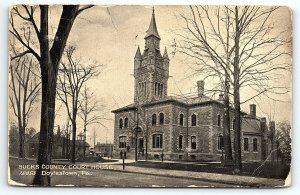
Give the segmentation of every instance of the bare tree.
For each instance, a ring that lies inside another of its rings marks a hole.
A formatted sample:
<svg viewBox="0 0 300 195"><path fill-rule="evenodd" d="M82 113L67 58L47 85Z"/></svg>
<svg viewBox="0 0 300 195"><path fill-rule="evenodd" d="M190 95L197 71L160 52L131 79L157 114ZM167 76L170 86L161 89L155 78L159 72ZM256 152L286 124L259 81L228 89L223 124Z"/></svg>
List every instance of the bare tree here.
<svg viewBox="0 0 300 195"><path fill-rule="evenodd" d="M276 7L242 6L241 7L221 6L212 7L204 6L190 6L190 15L181 15L185 22L185 34L179 34L180 41L175 44L178 50L193 59L196 66L195 70L207 77L215 78L219 81L211 91L225 93L224 106L224 135L225 157L230 155L230 138L226 135L230 135L229 126L229 102L232 97L234 102L235 128L235 161L236 169L239 173L242 167L241 160L241 146L240 142L241 122L241 118L240 105L249 101L261 95L264 95L271 98L271 94L284 94L288 92L288 88L280 83L276 82L285 72L290 70L290 63L285 60L285 56L290 54L287 48L290 41L290 36L287 36L285 30L281 32L277 32L274 26L270 21L270 16L280 8ZM242 102L240 99L240 89L247 90L251 90L257 93Z"/></svg>
<svg viewBox="0 0 300 195"><path fill-rule="evenodd" d="M17 5L11 9L10 16L10 26L9 28L10 34L18 40L19 44L23 45L26 49L25 51L16 55L11 57L11 60L26 54L31 54L39 61L41 73L42 87L41 116L39 146L38 157L37 162L39 166L36 173L33 181L33 185L50 185L50 176L47 177L42 175L43 168L42 167L43 164L51 164L51 145L54 125L56 86L59 63L74 22L77 16L86 9L93 7L90 5L80 7L79 5L63 5L61 14L55 35L51 47L49 36L49 5L30 6L22 5ZM30 24L34 31L34 37L29 38L25 36L21 29L18 28L18 25L22 25L22 22ZM39 48L39 52L35 51L38 50L32 46L31 41L36 38ZM22 20L21 24L15 23L15 19ZM44 171L51 171L48 169Z"/></svg>
<svg viewBox="0 0 300 195"><path fill-rule="evenodd" d="M82 95L82 103L80 107L80 111L79 115L80 117L83 121L84 137L83 154L85 157L86 147L86 134L88 126L90 126L94 124L98 124L105 127L104 123L103 125L103 120L109 120L106 116L107 113L104 112L104 105L100 105L99 102L96 98L95 100L95 94L90 92L88 88L85 85Z"/></svg>
<svg viewBox="0 0 300 195"><path fill-rule="evenodd" d="M38 68L36 62L31 56L25 55L16 59L10 63L10 77L9 88L10 90L9 95L9 99L10 105L16 118L17 118L19 135L19 157L24 159L25 155L25 151L24 147L25 141L25 132L31 112L33 109L33 103L37 102L40 91L40 84L41 84L40 80L33 71Z"/></svg>
<svg viewBox="0 0 300 195"><path fill-rule="evenodd" d="M81 91L83 86L87 81L96 77L99 75L98 66L93 61L90 65L85 62L81 62L81 59L76 59L74 55L75 47L69 46L65 52L66 58L66 62L62 61L61 64L61 68L59 69L60 73L58 77L58 92L57 90L58 97L64 104L66 108L68 116L71 122L72 126L72 135L71 158L71 162L75 163L75 148L77 125L77 115L83 101L80 99Z"/></svg>

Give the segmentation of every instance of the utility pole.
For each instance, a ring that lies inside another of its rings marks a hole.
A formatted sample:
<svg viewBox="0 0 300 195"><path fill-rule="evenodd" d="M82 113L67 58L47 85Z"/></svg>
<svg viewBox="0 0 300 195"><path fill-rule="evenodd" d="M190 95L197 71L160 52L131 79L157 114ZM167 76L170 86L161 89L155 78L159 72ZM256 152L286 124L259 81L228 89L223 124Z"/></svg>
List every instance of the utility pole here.
<svg viewBox="0 0 300 195"><path fill-rule="evenodd" d="M134 134L135 132L135 162L139 161L138 160L138 156L137 149L138 149L137 144L138 139L137 138L138 134L139 122L139 118L138 105L137 108L137 124Z"/></svg>
<svg viewBox="0 0 300 195"><path fill-rule="evenodd" d="M94 130L94 137L93 135L94 141L94 151L95 153L95 148L96 142L95 144L96 140L96 136L95 129Z"/></svg>

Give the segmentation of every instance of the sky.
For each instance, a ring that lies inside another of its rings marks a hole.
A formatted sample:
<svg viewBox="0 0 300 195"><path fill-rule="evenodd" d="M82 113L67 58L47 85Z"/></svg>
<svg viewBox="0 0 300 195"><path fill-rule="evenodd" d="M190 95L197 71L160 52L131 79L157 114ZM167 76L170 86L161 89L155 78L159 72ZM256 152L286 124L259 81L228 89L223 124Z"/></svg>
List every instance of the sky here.
<svg viewBox="0 0 300 195"><path fill-rule="evenodd" d="M91 144L94 130L97 135L96 142L112 142L113 138L113 122L114 116L110 111L127 105L133 103L134 82L133 69L134 56L138 46L143 50L144 46L144 38L150 22L152 11L152 6L96 6L83 12L76 20L74 24L68 40L68 44L76 46L76 55L86 60L94 60L103 65L102 72L97 78L88 82L87 85L95 94L101 105L105 105L103 111L110 120L103 121L106 127L99 125L95 125L89 128L87 134L87 141ZM170 77L168 83L168 95L174 95L182 93L196 94L196 81L202 79L204 75L199 74L195 75L186 61L186 56L177 52L174 56L172 45L173 41L176 37L175 32L179 31L183 25L182 21L177 18L179 14L188 12L188 6L155 6L155 14L158 31L161 38L160 46L162 50L166 47L170 58ZM242 105L242 110L249 112L249 104L253 103L257 104L257 116L264 116L271 113L275 121L291 120L291 94L287 94L284 98L285 102L273 102L266 98L257 98ZM289 19L291 14L288 9L281 8L276 15L272 16L272 20L279 31L290 27ZM51 35L54 36L61 8L56 7L50 9L51 31ZM55 125L65 126L67 120L64 108L57 103L58 112L56 118ZM36 110L29 120L29 126L39 129L39 105L36 105ZM291 75L287 74L278 81L283 83L288 86L291 86ZM250 90L244 90L242 97L245 99L254 93ZM82 131L81 120L79 122L78 134ZM210 88L210 83L205 83L205 88Z"/></svg>

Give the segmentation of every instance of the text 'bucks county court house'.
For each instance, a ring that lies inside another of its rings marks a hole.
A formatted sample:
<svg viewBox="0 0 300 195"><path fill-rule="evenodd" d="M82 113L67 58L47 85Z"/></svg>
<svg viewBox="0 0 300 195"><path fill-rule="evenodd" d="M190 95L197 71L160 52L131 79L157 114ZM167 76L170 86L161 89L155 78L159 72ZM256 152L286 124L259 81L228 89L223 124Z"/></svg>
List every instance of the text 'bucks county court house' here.
<svg viewBox="0 0 300 195"><path fill-rule="evenodd" d="M151 21L145 37L145 47L142 54L138 46L134 59L134 76L135 80L134 93L134 103L112 111L115 115L114 124L114 153L115 157L119 156L121 150L127 152L127 158L134 158L135 150L135 130L137 130L137 138L138 158L141 159L160 159L163 152L164 159L173 160L221 161L223 145L223 104L222 95L216 100L207 97L204 93L204 81L197 81L198 91L198 96L187 99L167 95L169 72L169 59L166 48L161 55L160 42L161 38L157 29L154 10L153 11ZM258 161L266 159L275 145L274 138L275 123L271 121L269 128L266 123L266 118L258 118L256 115L256 105L250 104L250 114L242 113L242 157L243 161ZM234 140L233 129L233 113L231 113L231 133L232 145Z"/></svg>

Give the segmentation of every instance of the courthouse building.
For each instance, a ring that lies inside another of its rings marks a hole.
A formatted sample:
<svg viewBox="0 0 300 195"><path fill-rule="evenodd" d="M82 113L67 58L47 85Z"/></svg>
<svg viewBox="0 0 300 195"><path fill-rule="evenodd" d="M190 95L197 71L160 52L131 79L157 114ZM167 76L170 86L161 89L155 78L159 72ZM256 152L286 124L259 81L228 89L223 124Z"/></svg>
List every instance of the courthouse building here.
<svg viewBox="0 0 300 195"><path fill-rule="evenodd" d="M154 10L145 38L145 46L142 52L138 46L134 59L134 98L133 103L124 107L111 111L115 114L114 125L114 153L115 157L119 156L120 150L127 150L127 158L134 158L136 140L135 133L137 129L137 146L139 154L139 159L145 159L146 153L148 159L160 159L163 152L164 159L179 160L220 161L223 151L223 100L221 94L218 100L212 99L206 96L204 92L205 85L204 81L197 81L198 95L192 98L184 99L178 97L168 96L169 60L168 54L165 48L162 56L160 45L161 38L158 32L156 24ZM258 118L256 115L256 107L253 103L250 107L250 114L242 113L242 157L244 161L259 161L265 159L271 148L267 148L274 139L267 133L268 129L265 118ZM231 137L233 137L233 125L234 118L231 116Z"/></svg>

